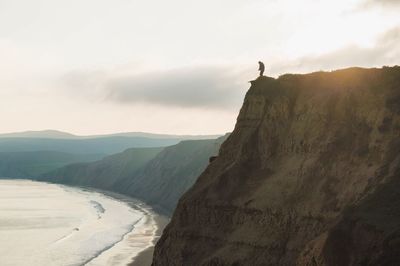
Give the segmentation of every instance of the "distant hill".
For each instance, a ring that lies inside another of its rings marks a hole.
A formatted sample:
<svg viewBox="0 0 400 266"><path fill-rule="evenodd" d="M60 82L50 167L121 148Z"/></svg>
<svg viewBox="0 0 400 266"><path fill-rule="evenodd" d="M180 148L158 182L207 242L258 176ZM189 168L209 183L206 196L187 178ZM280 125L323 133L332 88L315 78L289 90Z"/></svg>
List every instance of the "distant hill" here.
<svg viewBox="0 0 400 266"><path fill-rule="evenodd" d="M178 139L187 140L208 139L215 139L221 136L222 135L180 135L160 134L151 133L139 132L127 132L125 133L119 133L104 135L80 136L82 137L79 138L88 138L109 137L113 136L128 137L142 137L146 138L165 139Z"/></svg>
<svg viewBox="0 0 400 266"><path fill-rule="evenodd" d="M95 161L100 159L105 155L99 154L72 154L60 152L44 151L36 151L34 152L0 152L0 178L35 178L40 175L71 163Z"/></svg>
<svg viewBox="0 0 400 266"><path fill-rule="evenodd" d="M75 135L68 133L55 130L44 130L42 131L29 131L10 133L6 133L0 134L0 138L34 138L53 139L73 139L77 137Z"/></svg>
<svg viewBox="0 0 400 266"><path fill-rule="evenodd" d="M40 131L26 131L22 132L6 133L0 134L0 138L31 138L54 139L90 139L97 138L120 137L136 137L156 139L179 139L183 140L190 139L214 139L222 135L181 135L161 134L141 132L125 132L109 134L93 135L82 136L76 135L70 133L54 130L44 130Z"/></svg>
<svg viewBox="0 0 400 266"><path fill-rule="evenodd" d="M174 145L183 140L208 139L214 139L219 136L211 135L172 135L137 132L120 133L105 135L77 136L72 134L54 130L46 130L42 131L30 131L4 134L0 134L0 152L18 152L41 151L53 151L77 154L102 154L109 155L121 152L130 148L159 147L164 147Z"/></svg>
<svg viewBox="0 0 400 266"><path fill-rule="evenodd" d="M226 137L225 136L217 139L205 140L193 140L183 141L175 145L164 148L134 148L105 158L97 162L87 163L71 164L45 174L39 180L78 186L84 186L104 189L117 192L138 198L152 205L152 206L169 214L172 212L179 198L187 189L191 187L196 180L198 176L208 165L209 157L218 154L219 147Z"/></svg>
<svg viewBox="0 0 400 266"><path fill-rule="evenodd" d="M38 138L24 138L20 137L14 138L0 138L0 152L16 152L39 151L54 151L70 153L85 154L97 154L99 153L108 155L124 151L129 148L138 147L163 147L176 144L182 139L162 139L139 137L126 137L116 136L114 137L108 137L85 139L62 139L50 138L46 139Z"/></svg>
<svg viewBox="0 0 400 266"><path fill-rule="evenodd" d="M107 190L112 190L115 183L122 179L130 178L135 172L162 151L164 148L131 148L121 153L115 154L98 161L89 163L81 163L71 164L47 173L43 175L40 179L41 180L77 186L85 186L99 188Z"/></svg>

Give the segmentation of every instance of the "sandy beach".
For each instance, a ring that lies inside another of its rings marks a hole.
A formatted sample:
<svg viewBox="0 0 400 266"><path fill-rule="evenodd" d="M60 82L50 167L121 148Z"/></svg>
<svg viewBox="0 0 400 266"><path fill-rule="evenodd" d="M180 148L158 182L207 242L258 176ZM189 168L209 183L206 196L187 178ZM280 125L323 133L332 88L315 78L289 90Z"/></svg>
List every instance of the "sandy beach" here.
<svg viewBox="0 0 400 266"><path fill-rule="evenodd" d="M155 223L157 224L157 229L156 234L153 240L153 245L149 247L143 251L138 254L129 265L130 266L150 266L152 262L152 259L155 245L161 236L162 233L164 229L169 222L170 219L168 217L161 215L155 213L154 216Z"/></svg>

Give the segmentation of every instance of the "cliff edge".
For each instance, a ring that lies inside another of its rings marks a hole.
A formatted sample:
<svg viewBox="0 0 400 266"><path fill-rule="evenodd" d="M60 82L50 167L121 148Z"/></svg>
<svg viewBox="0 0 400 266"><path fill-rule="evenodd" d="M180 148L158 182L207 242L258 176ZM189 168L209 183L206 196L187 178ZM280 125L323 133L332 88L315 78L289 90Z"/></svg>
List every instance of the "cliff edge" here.
<svg viewBox="0 0 400 266"><path fill-rule="evenodd" d="M262 77L253 82L246 96L234 131L222 145L219 155L200 176L195 184L180 200L172 219L156 246L152 265L352 265L400 265L400 168L400 67L385 67L381 69L352 68L330 72L319 72L303 75L283 75L277 79Z"/></svg>

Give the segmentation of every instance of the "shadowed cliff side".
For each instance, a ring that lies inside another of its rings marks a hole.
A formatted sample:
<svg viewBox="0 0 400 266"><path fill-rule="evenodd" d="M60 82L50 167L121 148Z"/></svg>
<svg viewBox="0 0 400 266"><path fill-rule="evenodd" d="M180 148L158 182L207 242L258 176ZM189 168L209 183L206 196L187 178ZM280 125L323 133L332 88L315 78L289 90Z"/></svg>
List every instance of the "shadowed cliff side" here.
<svg viewBox="0 0 400 266"><path fill-rule="evenodd" d="M381 69L369 69L353 68L331 72L320 72L304 75L284 75L277 79L262 77L253 82L246 96L234 131L221 147L219 156L200 176L195 184L180 200L172 219L156 246L152 265L383 265L399 265L400 254L395 252L400 249L400 195L399 191L400 141L400 67L385 68Z"/></svg>
<svg viewBox="0 0 400 266"><path fill-rule="evenodd" d="M165 213L171 215L180 197L186 191L193 185L197 178L204 170L207 167L210 156L216 155L223 141L227 138L228 134L217 139L207 140L201 140L183 141L173 146L167 147L151 160L135 174L135 178L126 178L117 183L114 187L119 192L139 198L143 199L157 210Z"/></svg>

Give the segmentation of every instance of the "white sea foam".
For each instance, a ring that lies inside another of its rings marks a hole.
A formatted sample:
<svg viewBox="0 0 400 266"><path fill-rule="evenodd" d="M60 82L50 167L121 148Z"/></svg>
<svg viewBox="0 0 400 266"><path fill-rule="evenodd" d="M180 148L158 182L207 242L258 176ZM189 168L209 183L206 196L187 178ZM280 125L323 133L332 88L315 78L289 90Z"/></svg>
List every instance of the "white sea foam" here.
<svg viewBox="0 0 400 266"><path fill-rule="evenodd" d="M138 204L137 208L133 208L126 203L96 192L92 192L58 185L28 181L16 180L0 180L0 262L1 266L16 265L39 265L88 265L92 266L103 265L126 265L130 262L131 258L151 245L157 228L150 210Z"/></svg>

